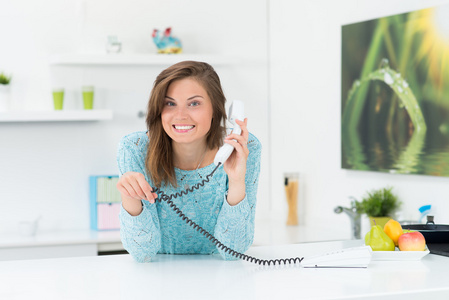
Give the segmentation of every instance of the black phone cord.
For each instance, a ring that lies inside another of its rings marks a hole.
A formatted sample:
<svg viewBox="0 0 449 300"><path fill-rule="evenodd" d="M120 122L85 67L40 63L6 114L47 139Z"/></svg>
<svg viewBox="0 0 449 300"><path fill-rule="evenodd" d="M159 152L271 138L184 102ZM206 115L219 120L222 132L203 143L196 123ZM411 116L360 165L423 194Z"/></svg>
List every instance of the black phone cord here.
<svg viewBox="0 0 449 300"><path fill-rule="evenodd" d="M233 256L246 261L261 265L271 265L291 264L300 263L304 259L298 257L294 258L278 259L274 259L268 260L260 259L238 252L228 247L222 243L206 230L197 224L183 213L173 202L172 200L192 192L196 189L197 190L201 187L206 183L210 181L210 179L216 171L221 165L220 162L211 173L212 174L207 175L205 179L189 188L180 192L177 192L169 196L162 191L158 188L153 188L153 193L156 193L160 196L155 200L160 202L165 201L178 215L183 220L189 225L209 239L213 244L226 253L230 254Z"/></svg>

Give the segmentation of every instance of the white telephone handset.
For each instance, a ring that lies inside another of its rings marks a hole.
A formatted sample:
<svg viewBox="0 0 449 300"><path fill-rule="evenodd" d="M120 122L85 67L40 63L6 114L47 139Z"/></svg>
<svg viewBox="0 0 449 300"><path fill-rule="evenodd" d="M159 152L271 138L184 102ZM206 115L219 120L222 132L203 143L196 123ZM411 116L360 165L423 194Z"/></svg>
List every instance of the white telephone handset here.
<svg viewBox="0 0 449 300"><path fill-rule="evenodd" d="M241 129L239 125L234 120L237 119L243 121L244 119L244 103L238 100L234 100L229 109L229 120L234 126L232 133L241 134ZM231 145L225 143L218 151L214 159L214 163L217 167L220 163L223 164L227 160L232 153L235 148Z"/></svg>

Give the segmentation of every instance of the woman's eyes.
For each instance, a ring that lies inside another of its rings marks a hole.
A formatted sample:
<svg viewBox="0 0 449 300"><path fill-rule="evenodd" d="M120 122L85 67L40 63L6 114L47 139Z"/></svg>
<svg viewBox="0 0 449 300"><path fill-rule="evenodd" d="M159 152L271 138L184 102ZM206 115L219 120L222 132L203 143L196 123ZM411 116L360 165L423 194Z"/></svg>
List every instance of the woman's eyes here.
<svg viewBox="0 0 449 300"><path fill-rule="evenodd" d="M196 106L200 105L200 102L198 101L194 101L189 104L191 106Z"/></svg>
<svg viewBox="0 0 449 300"><path fill-rule="evenodd" d="M199 106L200 104L200 102L198 101L193 101L189 103L188 106L193 106L191 107ZM166 101L165 105L168 106L176 106L176 103L175 103L171 101Z"/></svg>

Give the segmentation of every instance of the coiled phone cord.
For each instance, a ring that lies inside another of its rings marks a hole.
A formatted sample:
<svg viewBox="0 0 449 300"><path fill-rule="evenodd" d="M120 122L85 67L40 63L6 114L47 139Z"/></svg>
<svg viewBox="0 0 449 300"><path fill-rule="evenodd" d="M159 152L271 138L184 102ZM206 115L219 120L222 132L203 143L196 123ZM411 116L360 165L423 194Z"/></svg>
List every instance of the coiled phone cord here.
<svg viewBox="0 0 449 300"><path fill-rule="evenodd" d="M196 189L197 190L201 187L206 183L210 181L210 177L212 177L215 172L221 165L220 162L211 173L212 174L207 175L205 179L189 188L180 192L177 192L169 196L161 190L157 188L153 188L153 193L160 194L160 197L156 198L156 201L166 201L167 203L178 215L183 220L189 225L202 234L207 238L216 246L225 251L225 253L231 254L233 256L246 261L261 265L266 265L270 266L271 264L275 265L300 263L303 259L298 257L294 258L278 259L274 259L268 260L260 259L238 252L228 247L215 238L215 237L188 217L174 204L172 200L192 192Z"/></svg>

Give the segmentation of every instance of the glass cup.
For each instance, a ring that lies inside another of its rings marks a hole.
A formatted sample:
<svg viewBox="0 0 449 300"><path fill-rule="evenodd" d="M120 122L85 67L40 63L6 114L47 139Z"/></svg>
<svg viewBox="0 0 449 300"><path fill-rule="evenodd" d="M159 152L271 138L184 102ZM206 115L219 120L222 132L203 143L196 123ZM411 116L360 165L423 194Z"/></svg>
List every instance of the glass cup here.
<svg viewBox="0 0 449 300"><path fill-rule="evenodd" d="M53 89L53 95L54 109L57 110L62 110L63 108L64 93L64 89L62 88L57 88Z"/></svg>
<svg viewBox="0 0 449 300"><path fill-rule="evenodd" d="M88 110L92 110L93 108L94 89L94 87L92 86L83 86L82 88L82 92L84 109Z"/></svg>
<svg viewBox="0 0 449 300"><path fill-rule="evenodd" d="M26 220L22 220L18 222L19 231L20 235L25 236L35 236L38 229L38 225L41 218L40 214L39 216L31 217L30 219Z"/></svg>
<svg viewBox="0 0 449 300"><path fill-rule="evenodd" d="M288 206L287 225L298 225L298 197L299 177L299 173L284 173L284 178L285 192Z"/></svg>

